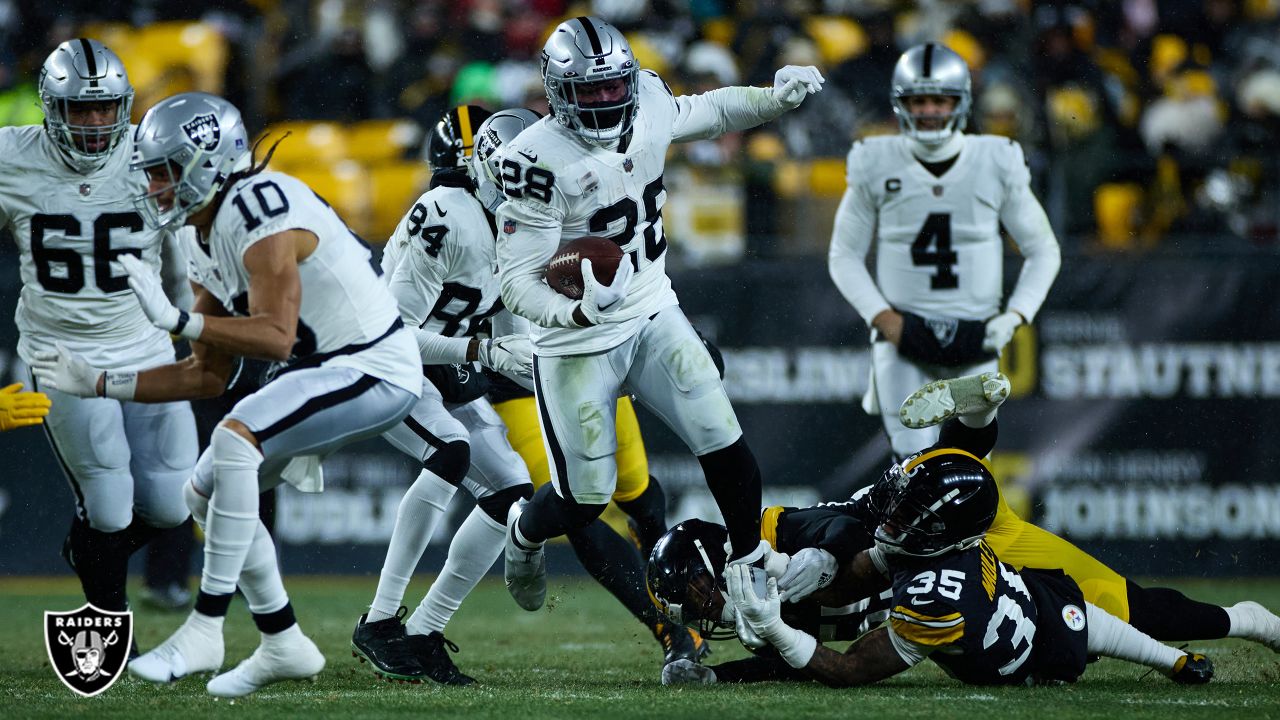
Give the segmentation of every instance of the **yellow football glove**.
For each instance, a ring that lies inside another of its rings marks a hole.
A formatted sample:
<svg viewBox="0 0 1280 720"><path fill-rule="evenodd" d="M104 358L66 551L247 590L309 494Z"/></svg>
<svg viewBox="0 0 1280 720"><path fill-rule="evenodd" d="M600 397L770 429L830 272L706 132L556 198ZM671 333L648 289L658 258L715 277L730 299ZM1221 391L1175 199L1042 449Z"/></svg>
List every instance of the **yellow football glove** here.
<svg viewBox="0 0 1280 720"><path fill-rule="evenodd" d="M46 394L39 392L22 392L23 383L16 383L0 389L0 432L6 431L19 427L41 424L48 413L52 403Z"/></svg>

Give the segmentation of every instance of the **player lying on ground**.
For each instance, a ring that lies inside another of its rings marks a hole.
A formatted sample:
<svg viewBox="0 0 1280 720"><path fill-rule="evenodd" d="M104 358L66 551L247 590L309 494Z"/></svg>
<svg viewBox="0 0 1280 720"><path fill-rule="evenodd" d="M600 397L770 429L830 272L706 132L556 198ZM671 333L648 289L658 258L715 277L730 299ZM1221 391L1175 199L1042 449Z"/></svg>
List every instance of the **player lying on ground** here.
<svg viewBox="0 0 1280 720"><path fill-rule="evenodd" d="M278 680L313 676L324 667L324 657L299 628L280 577L274 545L258 514L258 494L285 478L313 492L320 490L320 460L344 445L385 432L403 419L421 394L422 377L416 342L402 323L394 299L373 268L371 253L329 206L301 181L281 173L263 171L271 155L255 166L239 111L224 99L201 93L185 93L161 101L146 113L135 134L134 168L147 172L150 191L135 201L150 227L187 224L197 228L186 251L196 299L192 314L175 309L161 292L155 273L127 254L120 259L143 311L157 327L193 341L189 359L138 372L100 371L66 348L37 353L33 367L41 381L70 394L150 402L217 396L225 390L235 355L281 362L276 378L238 403L216 429L186 488L187 505L207 536L200 590L192 615L166 641L130 664L130 672L151 681L169 682L193 673L219 670L224 657L223 623L237 585L242 591L261 635L261 644L245 662L209 681L208 691L217 696L240 697Z"/></svg>
<svg viewBox="0 0 1280 720"><path fill-rule="evenodd" d="M1080 586L1086 600L1158 639L1168 641L1239 637L1280 649L1280 619L1258 604L1246 601L1229 608L1193 601L1174 589L1141 587L1064 540L1017 517L1000 498L995 518L986 534L986 543L1006 562L1016 568L1027 567L1061 569ZM762 535L777 552L790 555L787 572L779 578L787 623L824 640L852 640L881 622L888 613L891 595L871 592L860 596L843 582L843 571L860 552L873 546L876 521L866 489L849 502L826 504L811 508L767 508L763 514ZM723 599L724 581L715 581L723 564L723 528L703 521L687 521L677 526L656 548L650 565L649 580L656 596L668 600L685 622L697 623L715 638L726 635L715 627L733 628L734 615ZM956 390L957 381L931 383L914 396L912 422L942 420L956 409L934 411L936 400L947 401L954 389L961 398L961 410L979 410L945 421L939 443L929 451L955 447L980 458L994 447L998 430L992 407L1005 395L1004 376L989 376L989 392L970 380L960 385L971 390ZM715 679L732 682L805 677L768 652L760 657L714 666ZM687 679L706 681L712 677L699 669ZM705 560L697 550L695 541L707 551ZM981 394L983 401L963 400Z"/></svg>

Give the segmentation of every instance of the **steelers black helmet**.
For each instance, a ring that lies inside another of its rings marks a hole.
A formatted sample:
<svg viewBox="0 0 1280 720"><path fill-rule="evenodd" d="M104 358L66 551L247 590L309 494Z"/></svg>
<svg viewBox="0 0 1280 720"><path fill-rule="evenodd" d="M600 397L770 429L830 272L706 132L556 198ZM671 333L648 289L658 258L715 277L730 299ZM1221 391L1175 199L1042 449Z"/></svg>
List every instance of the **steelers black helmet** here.
<svg viewBox="0 0 1280 720"><path fill-rule="evenodd" d="M476 132L480 126L492 113L482 107L475 105L463 105L450 110L434 125L429 134L426 153L428 162L433 171L438 171L456 168L465 169L473 147Z"/></svg>
<svg viewBox="0 0 1280 720"><path fill-rule="evenodd" d="M874 540L883 552L922 557L933 557L974 546L982 539L995 516L999 502L999 490L994 478L977 457L960 449L942 448L917 453L890 467L871 490L870 505L878 523Z"/></svg>
<svg viewBox="0 0 1280 720"><path fill-rule="evenodd" d="M732 624L724 622L714 605L714 599L725 591L723 571L727 563L726 544L728 540L727 529L721 525L697 519L680 522L657 541L650 556L647 571L648 589L659 609L674 622L694 627L707 639L726 639L736 636Z"/></svg>

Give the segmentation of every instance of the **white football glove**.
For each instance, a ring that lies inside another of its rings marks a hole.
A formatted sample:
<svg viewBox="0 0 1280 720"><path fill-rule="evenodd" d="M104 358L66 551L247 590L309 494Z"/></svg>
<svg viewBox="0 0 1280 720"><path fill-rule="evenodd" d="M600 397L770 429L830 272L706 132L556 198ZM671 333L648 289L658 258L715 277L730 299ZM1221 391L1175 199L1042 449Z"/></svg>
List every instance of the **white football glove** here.
<svg viewBox="0 0 1280 720"><path fill-rule="evenodd" d="M774 551L767 541L762 539L752 551L741 557L730 561L730 565L742 564L746 565L755 564L764 569L767 576L775 578L781 577L786 571L790 559L787 554ZM724 548L727 557L732 557L733 552L731 543L726 541Z"/></svg>
<svg viewBox="0 0 1280 720"><path fill-rule="evenodd" d="M788 65L778 70L775 75L773 90L774 99L786 110L791 110L799 106L808 95L819 93L825 80L816 67Z"/></svg>
<svg viewBox="0 0 1280 720"><path fill-rule="evenodd" d="M42 387L85 398L97 397L97 383L102 371L89 365L81 356L69 350L60 343L56 343L54 349L41 349L34 352L31 367L32 372Z"/></svg>
<svg viewBox="0 0 1280 720"><path fill-rule="evenodd" d="M1022 318L1017 312L1007 311L987 321L985 328L985 338L982 346L985 351L999 354L1012 339L1016 330L1022 323Z"/></svg>
<svg viewBox="0 0 1280 720"><path fill-rule="evenodd" d="M837 573L837 562L835 557L828 552L819 548L804 548L791 557L785 573L778 579L781 602L797 602L830 584Z"/></svg>
<svg viewBox="0 0 1280 720"><path fill-rule="evenodd" d="M594 326L607 321L609 312L620 307L626 296L634 271L632 263L624 256L620 262L611 283L607 286L600 283L594 275L590 259L581 260L581 269L583 277L583 296L581 302L582 313Z"/></svg>
<svg viewBox="0 0 1280 720"><path fill-rule="evenodd" d="M526 335L508 335L495 338L480 340L477 352L477 358L482 365L505 375L532 378L533 353L531 343Z"/></svg>
<svg viewBox="0 0 1280 720"><path fill-rule="evenodd" d="M144 313L153 325L165 331L179 335L189 340L197 340L203 328L204 320L200 313L187 313L172 305L165 293L159 276L139 258L131 254L124 254L119 257L118 261L128 275L128 284L135 294Z"/></svg>
<svg viewBox="0 0 1280 720"><path fill-rule="evenodd" d="M665 665L661 674L661 681L664 686L668 686L680 684L715 684L717 680L715 672L710 668L685 658L681 658Z"/></svg>
<svg viewBox="0 0 1280 720"><path fill-rule="evenodd" d="M755 587L759 578L754 574L762 572L757 568L741 564L728 566L725 571L728 598L740 617L744 618L752 630L775 647L779 653L792 667L801 668L807 665L816 650L817 642L812 636L788 626L781 618L777 580L771 577L765 579L763 596L758 594Z"/></svg>

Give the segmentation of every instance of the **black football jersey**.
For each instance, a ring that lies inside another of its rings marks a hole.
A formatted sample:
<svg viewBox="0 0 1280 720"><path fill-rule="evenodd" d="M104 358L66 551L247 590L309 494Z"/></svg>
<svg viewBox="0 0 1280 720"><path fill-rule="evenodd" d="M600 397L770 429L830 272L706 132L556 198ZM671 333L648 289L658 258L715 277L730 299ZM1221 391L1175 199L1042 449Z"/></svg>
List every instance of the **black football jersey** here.
<svg viewBox="0 0 1280 720"><path fill-rule="evenodd" d="M928 656L961 682L978 685L1027 684L1039 679L1073 680L1082 672L1086 639L1084 601L1074 583L1060 574L1050 575L1033 571L1022 575L1000 560L984 541L972 549L932 559L907 561L899 556L890 556L895 560L890 628L894 646L903 658L913 665Z"/></svg>

